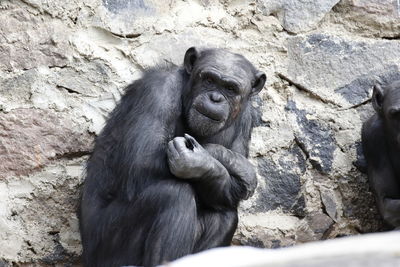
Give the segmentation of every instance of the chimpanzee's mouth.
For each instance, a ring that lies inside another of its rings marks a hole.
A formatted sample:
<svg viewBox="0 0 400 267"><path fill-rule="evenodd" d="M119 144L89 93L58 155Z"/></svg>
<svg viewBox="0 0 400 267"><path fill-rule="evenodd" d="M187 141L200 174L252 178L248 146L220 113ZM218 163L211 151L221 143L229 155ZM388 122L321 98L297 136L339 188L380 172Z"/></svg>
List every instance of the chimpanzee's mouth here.
<svg viewBox="0 0 400 267"><path fill-rule="evenodd" d="M203 116L214 122L218 122L219 123L223 120L222 116L216 113L208 111L209 110L203 110L199 108L195 108L196 111Z"/></svg>

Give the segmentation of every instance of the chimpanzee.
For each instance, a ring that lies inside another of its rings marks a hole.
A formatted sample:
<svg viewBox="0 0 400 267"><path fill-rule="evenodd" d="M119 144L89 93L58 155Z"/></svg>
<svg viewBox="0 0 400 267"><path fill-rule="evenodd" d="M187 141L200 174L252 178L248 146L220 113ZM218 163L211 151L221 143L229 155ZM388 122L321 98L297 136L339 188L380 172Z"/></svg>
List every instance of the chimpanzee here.
<svg viewBox="0 0 400 267"><path fill-rule="evenodd" d="M262 89L266 80L266 74L257 70L244 56L221 49L192 48L186 51L183 67L158 67L146 71L142 78L131 84L110 117L102 132L96 140L94 151L87 163L86 176L80 208L80 224L85 266L114 266L131 265L152 266L210 248L230 245L238 221L237 212L238 202L251 196L257 184L255 170L247 159L249 142L254 114L250 99Z"/></svg>
<svg viewBox="0 0 400 267"><path fill-rule="evenodd" d="M389 85L385 86L376 85L373 90L372 103L376 113L369 120L364 123L362 133L362 141L365 157L367 161L367 168L369 180L372 188L375 194L378 208L385 222L391 227L400 227L400 81L396 81Z"/></svg>

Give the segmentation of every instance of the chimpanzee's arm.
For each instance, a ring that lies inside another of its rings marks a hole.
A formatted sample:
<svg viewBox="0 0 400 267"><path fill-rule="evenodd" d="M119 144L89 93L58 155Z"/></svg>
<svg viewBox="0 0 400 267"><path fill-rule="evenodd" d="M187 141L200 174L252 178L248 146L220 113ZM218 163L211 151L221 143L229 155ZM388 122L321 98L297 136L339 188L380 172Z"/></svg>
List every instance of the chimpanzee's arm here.
<svg viewBox="0 0 400 267"><path fill-rule="evenodd" d="M246 158L242 155L232 151L220 145L212 144L207 144L204 148L192 137L187 135L184 137L177 137L169 143L168 154L168 160L171 172L176 176L180 178L188 178L193 184L196 190L198 196L202 203L210 207L217 208L235 208L240 200L248 198L254 191L257 182L254 168Z"/></svg>
<svg viewBox="0 0 400 267"><path fill-rule="evenodd" d="M249 198L253 194L255 189L257 185L256 173L253 165L242 155L238 153L228 149L221 145L213 144L206 144L205 148L211 156L215 159L225 168L228 173L232 188L230 189L233 199L241 200ZM204 186L220 185L217 181L216 185L213 179L209 181L205 180L204 182Z"/></svg>
<svg viewBox="0 0 400 267"><path fill-rule="evenodd" d="M253 194L257 184L256 172L253 165L247 159L249 152L248 144L251 137L252 125L256 115L250 105L248 105L242 114L242 118L236 121L236 125L233 126L236 129L237 135L230 150L221 145L213 144L208 144L204 146L210 155L220 163L223 167L228 173L228 176L219 175L219 177L226 177L228 178L205 179L199 181L197 187L203 190L197 190L200 198L206 203L210 203L211 204L220 201L218 197L221 195L224 200L228 200L232 205L237 205L238 201L249 198ZM217 193L215 198L205 194L210 188L222 192L227 191L225 195ZM227 186L221 181L225 180L230 181Z"/></svg>
<svg viewBox="0 0 400 267"><path fill-rule="evenodd" d="M112 194L128 194L128 200L132 198L153 180L170 176L165 149L168 141L173 137L175 125L180 113L180 99L175 96L181 94L181 77L175 73L159 72L147 71L144 76L130 85L120 103L113 112L101 135L97 139L96 146L88 167L88 177L98 184L97 188L103 190L106 195L110 190ZM106 171L111 172L106 175Z"/></svg>
<svg viewBox="0 0 400 267"><path fill-rule="evenodd" d="M400 226L400 185L398 180L395 175L393 167L390 158L389 152L386 145L386 141L381 120L377 116L373 117L364 125L362 135L363 150L368 164L368 176L370 184L375 194L377 205L385 221L395 227Z"/></svg>

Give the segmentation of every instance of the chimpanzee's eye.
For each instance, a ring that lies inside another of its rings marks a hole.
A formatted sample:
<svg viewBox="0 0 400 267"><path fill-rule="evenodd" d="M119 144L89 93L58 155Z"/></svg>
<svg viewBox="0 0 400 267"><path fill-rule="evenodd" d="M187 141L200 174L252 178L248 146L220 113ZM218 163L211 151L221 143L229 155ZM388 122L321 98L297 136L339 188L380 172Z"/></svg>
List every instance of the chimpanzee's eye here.
<svg viewBox="0 0 400 267"><path fill-rule="evenodd" d="M209 76L205 78L205 82L208 84L213 84L214 82L213 78Z"/></svg>
<svg viewBox="0 0 400 267"><path fill-rule="evenodd" d="M225 87L228 92L233 93L237 93L238 91L238 89L233 85L228 85Z"/></svg>

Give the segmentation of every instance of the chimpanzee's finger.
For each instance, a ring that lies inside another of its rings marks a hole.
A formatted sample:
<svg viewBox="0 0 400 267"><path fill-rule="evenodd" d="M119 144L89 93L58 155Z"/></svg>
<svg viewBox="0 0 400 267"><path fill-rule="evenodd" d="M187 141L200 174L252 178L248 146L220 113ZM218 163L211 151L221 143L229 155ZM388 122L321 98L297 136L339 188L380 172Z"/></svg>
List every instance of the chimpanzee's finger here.
<svg viewBox="0 0 400 267"><path fill-rule="evenodd" d="M189 141L187 142L190 142L193 147L197 147L201 146L194 137L190 136L190 135L185 133L184 137L187 138L185 139Z"/></svg>
<svg viewBox="0 0 400 267"><path fill-rule="evenodd" d="M173 140L173 142L174 146L178 153L182 153L184 151L188 150L187 146L186 145L186 139L183 137L175 137Z"/></svg>
<svg viewBox="0 0 400 267"><path fill-rule="evenodd" d="M168 143L168 147L167 152L169 158L171 157L175 158L179 157L179 154L174 145L173 141L172 140Z"/></svg>

